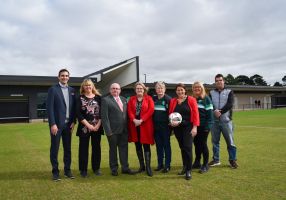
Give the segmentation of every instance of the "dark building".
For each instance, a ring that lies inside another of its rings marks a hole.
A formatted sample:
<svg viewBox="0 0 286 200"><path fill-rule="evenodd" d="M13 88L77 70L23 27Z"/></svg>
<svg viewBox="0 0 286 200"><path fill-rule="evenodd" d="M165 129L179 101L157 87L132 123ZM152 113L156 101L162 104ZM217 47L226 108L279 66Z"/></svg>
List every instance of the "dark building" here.
<svg viewBox="0 0 286 200"><path fill-rule="evenodd" d="M46 101L48 88L58 82L58 78L55 76L20 76L0 75L0 122L29 122L35 120L46 118ZM122 87L122 95L128 97L134 94L134 83L139 81L139 57L137 56L95 72L82 77L70 77L69 85L73 87L78 91L82 82L85 78L89 78L93 80L97 88L99 88L102 94L107 94L111 83L118 82ZM235 99L234 109L238 110L257 109L265 109L281 107L286 107L286 87L258 86L234 86L226 86L233 90ZM167 91L169 95L174 96L176 84L174 83L166 83ZM146 83L146 86L150 88L149 93L151 95L155 93L154 87L155 83ZM214 89L214 85L209 85L205 85L207 91ZM185 84L188 89L188 94L191 94L191 84ZM258 100L260 103L259 107L257 104Z"/></svg>
<svg viewBox="0 0 286 200"><path fill-rule="evenodd" d="M0 75L0 122L18 122L29 121L37 119L44 119L46 116L46 106L47 92L50 87L58 82L58 78L55 76L20 76ZM139 57L137 56L98 71L83 77L70 77L69 85L73 87L78 91L82 82L85 78L89 78L93 80L96 85L101 91L104 94L108 92L108 88L111 83L116 82L120 84L123 87L127 86L139 80Z"/></svg>

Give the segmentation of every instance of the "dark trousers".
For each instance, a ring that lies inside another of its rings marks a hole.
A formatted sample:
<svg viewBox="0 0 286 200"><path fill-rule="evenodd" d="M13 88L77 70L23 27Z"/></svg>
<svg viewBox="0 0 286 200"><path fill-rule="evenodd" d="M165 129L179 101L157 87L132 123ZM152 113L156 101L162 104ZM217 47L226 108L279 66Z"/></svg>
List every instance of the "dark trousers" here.
<svg viewBox="0 0 286 200"><path fill-rule="evenodd" d="M183 165L186 166L186 170L191 170L192 168L192 145L193 139L191 133L191 125L181 125L179 126L174 128L174 132L180 148L183 162Z"/></svg>
<svg viewBox="0 0 286 200"><path fill-rule="evenodd" d="M113 171L117 171L118 169L117 148L118 148L119 153L119 157L122 170L124 171L129 169L128 158L128 134L126 133L122 133L124 134L115 134L107 137L109 145L109 161L110 169Z"/></svg>
<svg viewBox="0 0 286 200"><path fill-rule="evenodd" d="M164 157L165 155L165 167L170 167L171 159L171 153L170 136L170 130L168 129L164 130L155 130L154 139L155 137L157 156L158 162L158 166L163 166Z"/></svg>
<svg viewBox="0 0 286 200"><path fill-rule="evenodd" d="M150 144L142 144L139 142L135 142L136 151L140 151L138 152L142 151L142 146L144 151L145 152L151 152L150 148Z"/></svg>
<svg viewBox="0 0 286 200"><path fill-rule="evenodd" d="M144 152L151 152L150 145L151 144L141 144L140 139L140 129L141 128L137 127L137 132L138 142L135 142L136 151L142 152L142 147L143 145Z"/></svg>
<svg viewBox="0 0 286 200"><path fill-rule="evenodd" d="M55 135L50 134L51 138L50 155L50 161L52 165L52 173L54 174L58 174L59 172L59 170L58 165L59 167L58 158L58 154L60 143L60 139L62 138L63 147L64 151L63 157L64 165L64 170L65 172L69 172L70 171L71 161L71 130L67 123L64 128L58 130L58 133Z"/></svg>
<svg viewBox="0 0 286 200"><path fill-rule="evenodd" d="M209 133L209 131L206 131L204 128L198 127L198 131L197 134L194 139L195 152L196 156L195 161L200 163L201 157L202 154L203 156L203 165L207 165L209 160L209 150L207 145L207 141Z"/></svg>
<svg viewBox="0 0 286 200"><path fill-rule="evenodd" d="M91 158L92 170L95 171L99 169L100 168L101 158L101 134L99 133L94 132L89 135L91 136L83 137L79 137L79 170L82 171L87 171L88 164L89 150L89 143L91 137L91 147L92 145Z"/></svg>

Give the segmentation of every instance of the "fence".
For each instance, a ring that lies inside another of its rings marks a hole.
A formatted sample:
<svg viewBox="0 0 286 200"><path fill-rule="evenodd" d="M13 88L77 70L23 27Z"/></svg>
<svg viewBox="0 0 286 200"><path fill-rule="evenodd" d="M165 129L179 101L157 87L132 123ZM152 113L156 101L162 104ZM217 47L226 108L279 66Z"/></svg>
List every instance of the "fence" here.
<svg viewBox="0 0 286 200"><path fill-rule="evenodd" d="M273 105L270 103L264 104L264 103L260 105L250 104L240 104L236 107L234 107L234 110L251 110L266 109L273 109L286 107L286 104L277 105Z"/></svg>
<svg viewBox="0 0 286 200"><path fill-rule="evenodd" d="M272 107L271 103L264 103L260 105L250 104L238 104L238 106L233 109L237 110L251 110L266 109L271 109Z"/></svg>

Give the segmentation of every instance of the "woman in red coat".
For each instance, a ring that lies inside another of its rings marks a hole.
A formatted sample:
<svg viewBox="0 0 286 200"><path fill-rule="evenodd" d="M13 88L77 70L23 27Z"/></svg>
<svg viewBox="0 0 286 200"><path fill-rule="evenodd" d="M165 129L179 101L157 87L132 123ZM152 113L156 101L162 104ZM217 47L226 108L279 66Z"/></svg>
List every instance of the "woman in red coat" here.
<svg viewBox="0 0 286 200"><path fill-rule="evenodd" d="M135 91L136 95L130 97L128 104L128 115L129 119L128 124L129 135L128 142L135 142L137 156L138 156L140 167L138 173L145 171L144 159L145 156L146 170L149 177L153 175L150 165L151 159L151 155L150 144L154 144L154 134L153 121L152 117L154 110L154 103L151 96L147 95L147 89L145 85L139 81L135 85ZM143 156L142 145L144 150L144 157Z"/></svg>
<svg viewBox="0 0 286 200"><path fill-rule="evenodd" d="M176 91L177 97L171 99L169 109L169 113L176 112L180 113L182 117L182 122L178 124L178 123L169 124L173 127L175 135L180 146L183 163L183 170L178 175L185 175L186 180L191 180L192 158L192 146L193 138L197 133L197 128L200 123L199 117L199 113L196 99L190 96L186 95L186 89L184 84L180 83L176 87Z"/></svg>

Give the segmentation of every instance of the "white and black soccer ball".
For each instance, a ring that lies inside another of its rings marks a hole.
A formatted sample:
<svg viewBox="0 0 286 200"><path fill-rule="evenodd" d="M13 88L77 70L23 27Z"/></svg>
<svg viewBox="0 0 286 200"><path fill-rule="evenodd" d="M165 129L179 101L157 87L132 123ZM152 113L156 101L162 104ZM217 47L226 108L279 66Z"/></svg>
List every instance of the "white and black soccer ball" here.
<svg viewBox="0 0 286 200"><path fill-rule="evenodd" d="M170 114L169 117L169 121L171 125L178 125L182 122L182 118L181 114L177 112L174 112Z"/></svg>

